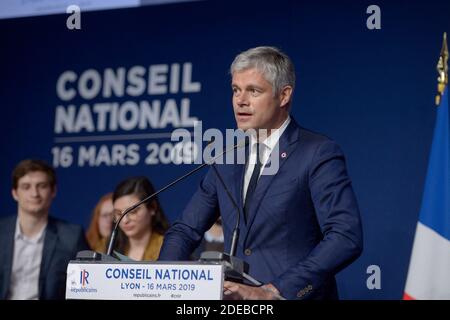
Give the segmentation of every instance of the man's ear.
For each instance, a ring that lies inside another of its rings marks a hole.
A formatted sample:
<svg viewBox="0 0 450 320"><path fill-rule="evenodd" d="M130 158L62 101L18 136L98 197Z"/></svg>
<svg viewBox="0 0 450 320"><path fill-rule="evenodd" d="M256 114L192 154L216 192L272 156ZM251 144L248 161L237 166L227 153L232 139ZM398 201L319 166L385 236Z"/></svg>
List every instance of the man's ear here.
<svg viewBox="0 0 450 320"><path fill-rule="evenodd" d="M293 90L291 86L285 86L281 91L279 96L280 102L280 107L285 107L290 102Z"/></svg>
<svg viewBox="0 0 450 320"><path fill-rule="evenodd" d="M13 197L15 201L19 201L18 200L17 190L13 188L11 191L12 197Z"/></svg>

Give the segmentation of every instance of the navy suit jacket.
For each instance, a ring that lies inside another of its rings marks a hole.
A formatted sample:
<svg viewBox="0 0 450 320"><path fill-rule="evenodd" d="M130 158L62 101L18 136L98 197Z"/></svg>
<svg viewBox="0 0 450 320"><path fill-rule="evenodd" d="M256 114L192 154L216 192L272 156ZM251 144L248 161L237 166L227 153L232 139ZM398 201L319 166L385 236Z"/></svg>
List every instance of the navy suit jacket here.
<svg viewBox="0 0 450 320"><path fill-rule="evenodd" d="M359 210L346 168L344 155L337 144L325 136L303 129L293 119L279 139L279 171L274 175L261 175L254 193L249 211L247 225L241 218L240 237L236 255L249 263L249 274L263 283L272 283L286 299L334 299L338 297L334 275L357 258L362 250L362 231ZM232 232L236 221L236 213L225 191L214 172L210 169L179 219L175 221L165 236L165 240L160 255L160 260L187 260L190 254L200 242L204 233L216 221L218 208L222 216L226 253L230 250ZM243 210L242 190L245 168L244 164L224 165L217 167L227 186Z"/></svg>
<svg viewBox="0 0 450 320"><path fill-rule="evenodd" d="M89 249L84 233L81 226L73 225L52 217L49 217L44 240L43 253L39 277L39 299L65 299L66 272L69 261L75 258L78 251ZM14 249L14 237L17 215L0 218L0 299L6 299L9 291Z"/></svg>

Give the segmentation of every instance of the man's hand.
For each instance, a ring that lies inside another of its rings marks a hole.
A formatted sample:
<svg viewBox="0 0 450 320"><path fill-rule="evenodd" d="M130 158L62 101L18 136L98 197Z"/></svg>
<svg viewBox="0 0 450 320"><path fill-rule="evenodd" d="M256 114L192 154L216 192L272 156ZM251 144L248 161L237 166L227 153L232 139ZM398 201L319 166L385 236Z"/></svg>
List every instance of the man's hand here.
<svg viewBox="0 0 450 320"><path fill-rule="evenodd" d="M237 283L228 281L224 281L224 299L231 300L278 300L282 299L278 290L271 284L267 284L260 287L255 287Z"/></svg>

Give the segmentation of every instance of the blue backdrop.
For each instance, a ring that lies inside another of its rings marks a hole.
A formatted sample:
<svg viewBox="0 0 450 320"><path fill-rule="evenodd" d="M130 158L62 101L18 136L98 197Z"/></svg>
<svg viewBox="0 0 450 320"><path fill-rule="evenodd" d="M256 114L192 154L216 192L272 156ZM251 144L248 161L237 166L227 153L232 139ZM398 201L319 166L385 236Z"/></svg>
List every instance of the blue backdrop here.
<svg viewBox="0 0 450 320"><path fill-rule="evenodd" d="M292 114L304 127L321 132L335 139L343 147L363 218L365 248L362 257L338 275L339 295L345 299L398 299L402 297L422 193L435 116L434 98L437 74L435 69L444 31L450 31L450 3L443 1L376 1L381 10L381 30L369 30L366 25L368 1L297 1L279 0L274 2L251 1L207 1L81 13L81 30L67 30L65 14L48 16L0 20L0 93L1 115L0 132L1 146L0 175L3 182L0 186L1 215L14 214L17 207L10 194L10 174L16 163L25 158L43 158L57 167L59 190L52 209L54 215L87 227L92 210L101 195L113 189L120 180L131 175L147 175L158 189L194 166L188 164L178 165L167 163L168 153L173 145L167 135L177 126L192 130L190 124L194 118L203 121L203 128L234 128L228 67L235 55L241 51L259 45L275 45L291 56L297 68L297 86ZM161 195L161 203L172 222L190 198L204 171ZM381 289L368 290L366 268L377 264L381 270ZM146 123L133 122L138 109L155 112ZM62 74L77 80L63 83ZM119 108L129 111L112 115ZM118 159L124 151L123 165ZM63 84L58 95L58 80Z"/></svg>

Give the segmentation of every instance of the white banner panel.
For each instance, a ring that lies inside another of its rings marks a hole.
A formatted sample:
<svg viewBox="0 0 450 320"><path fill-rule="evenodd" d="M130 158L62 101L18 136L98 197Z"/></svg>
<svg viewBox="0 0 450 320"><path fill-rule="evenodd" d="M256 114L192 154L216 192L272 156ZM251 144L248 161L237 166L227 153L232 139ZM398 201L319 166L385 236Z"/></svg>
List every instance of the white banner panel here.
<svg viewBox="0 0 450 320"><path fill-rule="evenodd" d="M189 263L94 263L72 261L67 267L66 299L140 300L222 300L223 286L223 266L215 264Z"/></svg>

